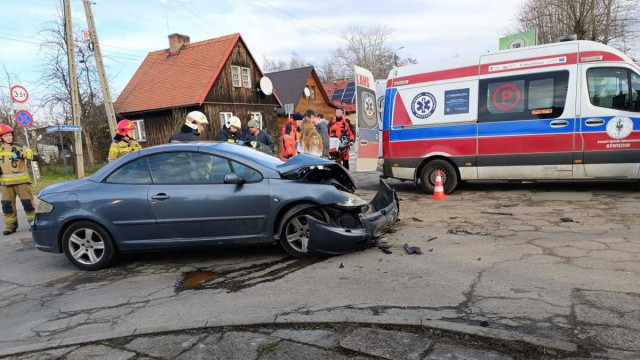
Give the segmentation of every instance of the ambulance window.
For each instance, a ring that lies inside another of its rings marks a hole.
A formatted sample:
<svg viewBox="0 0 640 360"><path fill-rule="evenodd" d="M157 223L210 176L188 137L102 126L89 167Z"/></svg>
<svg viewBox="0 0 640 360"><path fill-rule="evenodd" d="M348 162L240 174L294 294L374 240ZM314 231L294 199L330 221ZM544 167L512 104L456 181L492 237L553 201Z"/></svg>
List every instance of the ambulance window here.
<svg viewBox="0 0 640 360"><path fill-rule="evenodd" d="M621 68L592 68L587 70L587 78L589 97L592 104L599 107L621 110L629 110L631 105L630 100L630 92L629 73L627 69Z"/></svg>
<svg viewBox="0 0 640 360"><path fill-rule="evenodd" d="M534 80L529 82L528 93L528 109L536 109L551 108L554 102L553 93L554 89L553 78L546 78L548 79Z"/></svg>
<svg viewBox="0 0 640 360"><path fill-rule="evenodd" d="M640 75L636 74L635 72L631 72L631 77L630 75L631 80L632 94L632 108L631 110L635 112L640 112Z"/></svg>
<svg viewBox="0 0 640 360"><path fill-rule="evenodd" d="M478 118L478 122L489 122L556 118L562 115L566 100L569 74L567 70L541 73L486 79L480 81Z"/></svg>

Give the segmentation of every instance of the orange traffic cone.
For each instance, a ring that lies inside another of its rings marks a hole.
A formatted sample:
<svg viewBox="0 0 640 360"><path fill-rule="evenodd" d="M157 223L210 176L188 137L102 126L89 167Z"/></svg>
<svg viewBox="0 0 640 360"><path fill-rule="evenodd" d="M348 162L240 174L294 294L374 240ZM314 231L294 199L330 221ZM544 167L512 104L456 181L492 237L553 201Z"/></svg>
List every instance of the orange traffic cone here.
<svg viewBox="0 0 640 360"><path fill-rule="evenodd" d="M436 175L436 181L434 189L434 192L431 198L433 200L446 200L447 196L445 195L442 183L441 175L439 170L437 170Z"/></svg>

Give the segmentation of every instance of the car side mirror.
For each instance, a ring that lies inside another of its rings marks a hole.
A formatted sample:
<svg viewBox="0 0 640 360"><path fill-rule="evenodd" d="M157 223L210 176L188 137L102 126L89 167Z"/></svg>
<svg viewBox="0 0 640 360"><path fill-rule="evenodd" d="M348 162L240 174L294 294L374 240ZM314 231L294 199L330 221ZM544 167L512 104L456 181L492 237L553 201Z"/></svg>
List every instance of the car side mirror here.
<svg viewBox="0 0 640 360"><path fill-rule="evenodd" d="M242 177L237 174L232 172L225 175L224 179L224 183L227 184L243 184L245 181Z"/></svg>

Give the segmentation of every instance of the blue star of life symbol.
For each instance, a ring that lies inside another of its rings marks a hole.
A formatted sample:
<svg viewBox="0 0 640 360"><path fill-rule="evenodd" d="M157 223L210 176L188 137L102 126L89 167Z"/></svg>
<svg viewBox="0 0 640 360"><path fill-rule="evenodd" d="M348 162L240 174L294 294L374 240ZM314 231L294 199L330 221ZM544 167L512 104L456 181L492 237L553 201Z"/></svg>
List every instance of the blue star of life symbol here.
<svg viewBox="0 0 640 360"><path fill-rule="evenodd" d="M423 92L416 95L413 100L411 104L411 109L414 115L415 116L420 119L425 119L432 115L436 108L436 99L431 93L427 92Z"/></svg>

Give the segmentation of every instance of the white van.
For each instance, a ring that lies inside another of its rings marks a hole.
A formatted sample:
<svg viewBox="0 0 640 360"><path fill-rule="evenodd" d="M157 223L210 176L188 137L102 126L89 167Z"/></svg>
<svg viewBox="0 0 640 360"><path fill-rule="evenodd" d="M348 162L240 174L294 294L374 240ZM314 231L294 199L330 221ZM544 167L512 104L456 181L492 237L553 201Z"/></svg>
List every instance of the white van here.
<svg viewBox="0 0 640 360"><path fill-rule="evenodd" d="M583 179L587 178L630 179L640 178L640 67L624 54L609 46L589 41L572 41L497 52L465 60L455 59L439 64L424 64L410 65L392 70L387 81L383 121L383 176L420 181L427 192L433 192L436 169L442 172L445 192L453 192L460 180L493 179Z"/></svg>

